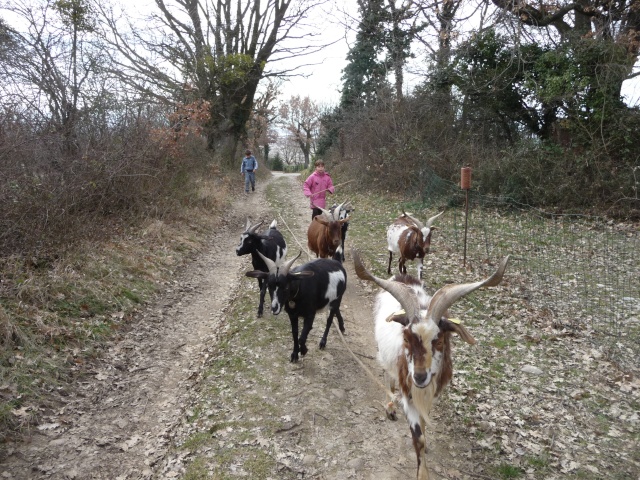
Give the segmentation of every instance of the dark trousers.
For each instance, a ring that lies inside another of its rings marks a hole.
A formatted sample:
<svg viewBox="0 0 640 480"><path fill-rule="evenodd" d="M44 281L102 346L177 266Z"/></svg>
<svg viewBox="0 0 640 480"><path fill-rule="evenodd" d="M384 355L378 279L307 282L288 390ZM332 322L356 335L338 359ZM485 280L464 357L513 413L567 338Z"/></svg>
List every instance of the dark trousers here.
<svg viewBox="0 0 640 480"><path fill-rule="evenodd" d="M315 216L320 215L323 213L321 209L317 207L313 207L312 210L312 221Z"/></svg>

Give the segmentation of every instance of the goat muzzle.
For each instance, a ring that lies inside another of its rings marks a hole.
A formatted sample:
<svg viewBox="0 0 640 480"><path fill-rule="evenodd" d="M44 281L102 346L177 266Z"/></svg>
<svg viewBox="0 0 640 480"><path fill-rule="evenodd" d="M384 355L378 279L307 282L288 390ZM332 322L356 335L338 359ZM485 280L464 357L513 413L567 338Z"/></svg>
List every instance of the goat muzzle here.
<svg viewBox="0 0 640 480"><path fill-rule="evenodd" d="M427 387L431 381L432 377L431 371L424 372L417 372L413 374L413 381L415 386L422 389Z"/></svg>

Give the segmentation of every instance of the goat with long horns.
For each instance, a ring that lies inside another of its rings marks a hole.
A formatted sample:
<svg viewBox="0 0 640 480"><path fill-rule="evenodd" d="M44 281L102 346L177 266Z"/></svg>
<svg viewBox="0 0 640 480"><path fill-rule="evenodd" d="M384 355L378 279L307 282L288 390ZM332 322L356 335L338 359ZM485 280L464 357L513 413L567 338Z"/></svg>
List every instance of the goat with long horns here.
<svg viewBox="0 0 640 480"><path fill-rule="evenodd" d="M450 381L453 373L450 336L455 333L467 343L473 345L475 340L464 326L458 321L448 317L448 309L454 302L480 288L498 285L502 280L508 261L508 256L501 261L495 273L485 280L471 283L445 285L431 297L426 294L420 281L408 275L397 275L388 280L373 276L365 267L357 250L352 250L356 274L359 278L376 283L383 289L377 296L374 309L375 325L375 336L378 347L378 361L384 370L389 394L399 388L404 412L409 424L417 460L417 480L427 480L429 477L425 462L426 445L424 427L434 400ZM386 409L388 418L396 420L395 395L389 399Z"/></svg>

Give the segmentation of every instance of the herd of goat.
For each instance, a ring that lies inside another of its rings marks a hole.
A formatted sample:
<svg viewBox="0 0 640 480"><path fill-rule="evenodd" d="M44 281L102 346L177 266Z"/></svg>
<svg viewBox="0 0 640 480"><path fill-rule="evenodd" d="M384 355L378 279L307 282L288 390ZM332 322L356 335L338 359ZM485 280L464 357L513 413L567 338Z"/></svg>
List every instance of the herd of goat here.
<svg viewBox="0 0 640 480"><path fill-rule="evenodd" d="M360 279L373 282L382 288L376 297L373 309L375 339L378 347L377 359L383 369L388 399L385 410L388 419L397 420L396 405L400 402L408 422L417 459L417 479L422 480L430 478L425 462L426 444L424 434L425 424L434 400L451 379L453 374L450 337L454 332L467 344L475 344L474 338L460 322L448 316L448 309L459 299L482 287L497 286L503 278L509 256L503 258L494 274L478 282L446 285L429 297L422 285L423 259L429 252L433 223L442 213L428 219L425 225L404 211L387 229L389 260L387 271L390 275L393 252L398 255L399 274L387 279L378 278L368 271L356 249L352 249L355 272ZM308 230L308 247L318 258L302 265L291 268L302 252L290 260L286 260L287 245L274 220L265 234L256 232L263 222L252 225L248 220L236 251L237 255L251 254L253 269L245 275L258 279L260 292L258 318L263 315L264 298L268 289L271 300L271 312L277 316L284 308L290 319L294 347L289 361L296 362L308 352L306 344L316 313L329 309L329 314L319 346L325 348L329 331L335 316L341 333L345 330L340 304L347 285L347 276L344 266L344 244L353 206L346 202L326 210L311 221ZM418 278L407 274L405 262L409 260L418 260ZM298 320L303 317L302 333L298 333Z"/></svg>

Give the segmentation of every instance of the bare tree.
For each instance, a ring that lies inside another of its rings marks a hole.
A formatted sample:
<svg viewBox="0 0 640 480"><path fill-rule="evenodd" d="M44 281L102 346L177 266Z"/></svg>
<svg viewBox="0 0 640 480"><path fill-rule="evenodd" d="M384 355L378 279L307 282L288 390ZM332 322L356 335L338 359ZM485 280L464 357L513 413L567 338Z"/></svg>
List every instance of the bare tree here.
<svg viewBox="0 0 640 480"><path fill-rule="evenodd" d="M152 13L148 20L149 29L141 30L131 23L129 35L125 33L113 12L103 9L108 28L105 34L117 51L124 79L129 85L157 99L170 102L183 95L197 96L211 104L211 121L207 128L209 148L222 149L229 163L233 160L239 142L245 140L247 123L250 118L259 83L266 76L292 75L303 63L289 69L277 69L277 62L285 58L296 58L319 48L314 36L319 34L318 29L305 23L310 10L326 0L270 0L263 2L252 0L155 0L157 11ZM189 85L188 93L183 87Z"/></svg>
<svg viewBox="0 0 640 480"><path fill-rule="evenodd" d="M278 110L275 104L277 98L280 94L280 82L269 79L266 86L263 91L259 93L254 103L254 107L248 123L248 132L247 145L256 148L262 147L265 163L269 160L270 145L276 141L278 136L275 126L278 116Z"/></svg>
<svg viewBox="0 0 640 480"><path fill-rule="evenodd" d="M102 93L97 77L101 74L99 68L104 60L100 47L95 42L92 12L85 0L46 0L40 1L16 0L3 8L11 12L20 27L11 28L7 23L0 25L2 35L7 41L0 65L0 77L5 78L0 87L0 95L5 106L12 105L13 111L23 111L32 119L38 119L41 126L63 135L66 149L72 150L77 147L75 138L78 116L91 110L93 105Z"/></svg>
<svg viewBox="0 0 640 480"><path fill-rule="evenodd" d="M308 97L292 96L287 103L283 103L280 107L280 121L282 125L291 135L293 139L301 150L304 157L304 165L306 169L309 166L310 156L315 149L320 127L320 108Z"/></svg>
<svg viewBox="0 0 640 480"><path fill-rule="evenodd" d="M278 145L278 152L284 164L289 165L294 165L302 163L303 159L302 153L299 147L299 145L296 139L292 134L279 137Z"/></svg>

